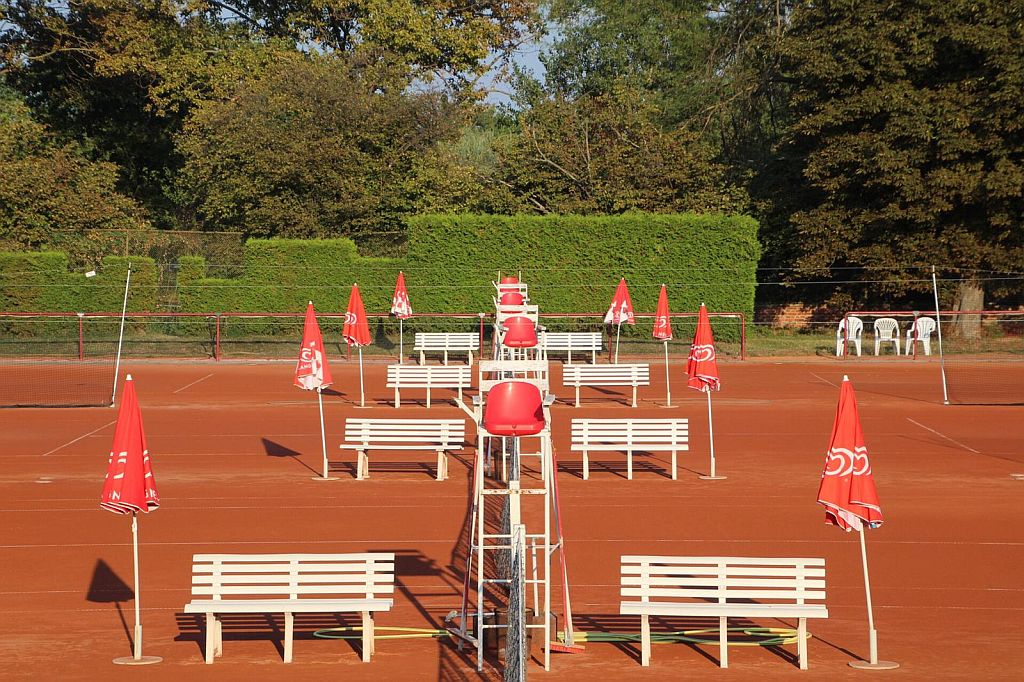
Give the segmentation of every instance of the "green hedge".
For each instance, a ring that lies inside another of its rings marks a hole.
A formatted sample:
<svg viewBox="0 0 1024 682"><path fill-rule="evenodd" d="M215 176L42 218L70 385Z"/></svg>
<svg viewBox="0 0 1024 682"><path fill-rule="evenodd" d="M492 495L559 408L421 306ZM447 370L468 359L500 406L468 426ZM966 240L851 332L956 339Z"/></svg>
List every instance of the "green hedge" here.
<svg viewBox="0 0 1024 682"><path fill-rule="evenodd" d="M522 278L529 286L531 301L540 305L543 312L606 312L619 278L626 277L635 311L654 313L661 283L667 284L672 312L696 311L702 301L713 311L753 313L756 268L760 255L756 220L745 216L628 214L601 217L567 216L496 216L486 215L422 216L409 219L409 249L405 269L410 288L417 283L447 287L411 293L422 311L486 311L492 308L490 283L499 273L522 273Z"/></svg>
<svg viewBox="0 0 1024 682"><path fill-rule="evenodd" d="M98 275L86 279L83 271L71 272L67 254L55 252L2 252L0 256L0 311L17 312L120 312L123 303L124 285L128 262L132 263L132 277L128 305L129 311L152 311L157 309L157 268L153 259L144 257L105 257L97 269Z"/></svg>

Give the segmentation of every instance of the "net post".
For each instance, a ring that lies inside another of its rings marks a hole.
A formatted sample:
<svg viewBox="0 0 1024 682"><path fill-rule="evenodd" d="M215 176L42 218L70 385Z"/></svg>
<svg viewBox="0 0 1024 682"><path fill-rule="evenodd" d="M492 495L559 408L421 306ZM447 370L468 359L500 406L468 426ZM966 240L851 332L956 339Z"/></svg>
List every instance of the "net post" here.
<svg viewBox="0 0 1024 682"><path fill-rule="evenodd" d="M741 337L740 360L747 360L746 349L746 325L745 314L741 312L740 315L741 333Z"/></svg>
<svg viewBox="0 0 1024 682"><path fill-rule="evenodd" d="M76 314L78 318L78 356L80 361L84 360L84 319L85 313L81 312L77 312Z"/></svg>
<svg viewBox="0 0 1024 682"><path fill-rule="evenodd" d="M936 269L933 264L932 271L933 290L935 303L936 326L938 345L940 360L940 371L942 380L943 394L943 403L948 406L949 402L946 373L945 370L942 333L941 326L941 313L938 294Z"/></svg>

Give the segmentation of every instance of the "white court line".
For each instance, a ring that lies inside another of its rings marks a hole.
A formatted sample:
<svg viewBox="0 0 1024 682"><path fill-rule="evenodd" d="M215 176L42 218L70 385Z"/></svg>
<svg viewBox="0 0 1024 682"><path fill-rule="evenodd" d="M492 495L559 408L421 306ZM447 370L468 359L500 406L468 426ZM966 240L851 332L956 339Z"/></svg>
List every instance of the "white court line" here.
<svg viewBox="0 0 1024 682"><path fill-rule="evenodd" d="M964 449L977 454L982 454L981 452L963 444L939 432L916 421L908 417L907 420L914 424L947 440Z"/></svg>
<svg viewBox="0 0 1024 682"><path fill-rule="evenodd" d="M839 385L832 382L822 377L815 373L810 372L811 375L820 380L836 388L839 388Z"/></svg>
<svg viewBox="0 0 1024 682"><path fill-rule="evenodd" d="M172 392L174 395L200 382L213 376L213 372L186 385Z"/></svg>
<svg viewBox="0 0 1024 682"><path fill-rule="evenodd" d="M72 444L73 444L91 435L92 435L105 428L116 423L116 419L90 432L78 437L43 454L44 457Z"/></svg>

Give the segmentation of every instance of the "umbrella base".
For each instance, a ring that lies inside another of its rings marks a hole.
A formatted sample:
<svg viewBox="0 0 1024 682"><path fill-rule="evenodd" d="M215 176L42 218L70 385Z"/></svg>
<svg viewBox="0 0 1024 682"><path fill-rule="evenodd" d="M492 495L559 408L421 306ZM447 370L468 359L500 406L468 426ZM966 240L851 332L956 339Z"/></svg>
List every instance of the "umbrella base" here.
<svg viewBox="0 0 1024 682"><path fill-rule="evenodd" d="M703 480L724 480L728 477L719 475L712 476L708 475L700 475L699 478Z"/></svg>
<svg viewBox="0 0 1024 682"><path fill-rule="evenodd" d="M142 656L137 659L128 655L128 657L121 657L113 659L113 664L124 665L147 665L162 662L162 657L154 656Z"/></svg>
<svg viewBox="0 0 1024 682"><path fill-rule="evenodd" d="M325 477L320 476L311 477L311 480L322 481L333 481L340 480L340 478L331 476Z"/></svg>
<svg viewBox="0 0 1024 682"><path fill-rule="evenodd" d="M678 407L677 405L667 404L658 404L657 407L664 409L674 409Z"/></svg>
<svg viewBox="0 0 1024 682"><path fill-rule="evenodd" d="M879 661L875 663L871 663L868 661L857 660L859 661L851 661L847 664L852 668L864 670L886 670L898 668L900 664L892 661Z"/></svg>

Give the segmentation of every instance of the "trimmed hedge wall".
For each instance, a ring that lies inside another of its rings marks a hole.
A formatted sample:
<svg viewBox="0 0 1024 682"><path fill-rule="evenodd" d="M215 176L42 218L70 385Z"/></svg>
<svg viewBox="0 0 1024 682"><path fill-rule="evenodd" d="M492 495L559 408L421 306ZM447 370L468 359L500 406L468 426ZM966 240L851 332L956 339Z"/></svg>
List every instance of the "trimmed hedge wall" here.
<svg viewBox="0 0 1024 682"><path fill-rule="evenodd" d="M499 273L519 273L529 286L530 297L545 312L606 312L620 277L626 277L635 311L654 313L661 283L667 284L672 312L696 311L703 300L711 311L753 313L756 269L760 254L756 220L746 216L625 214L617 216L494 216L488 215L420 216L409 219L409 250L405 269L415 309L426 311L488 311L492 309L492 282ZM451 286L414 293L416 283Z"/></svg>
<svg viewBox="0 0 1024 682"><path fill-rule="evenodd" d="M493 280L501 273L519 273L529 285L531 298L545 312L605 313L620 277L626 276L636 312L653 314L661 282L667 283L673 312L695 311L703 300L712 311L752 313L759 248L756 221L746 216L627 214L607 217L455 215L420 216L409 219L409 249L405 259L361 257L350 240L254 239L246 243L242 277L230 279L206 278L206 262L200 257L182 257L178 262L177 291L180 312L301 312L312 299L320 312L344 312L352 283L358 281L367 312L387 312L398 269L404 270L416 313L488 312L492 309ZM126 258L105 257L100 275L90 280L68 269L68 257L59 253L0 253L0 310L120 311ZM152 259L135 257L129 310L157 310L157 269ZM624 335L649 336L649 324L640 324L635 329L623 328Z"/></svg>
<svg viewBox="0 0 1024 682"><path fill-rule="evenodd" d="M128 304L129 311L157 311L157 268L153 259L145 257L105 257L95 277L86 278L82 272L71 272L67 254L56 252L1 252L0 257L0 311L21 312L120 312L123 300L125 278L129 260L133 269Z"/></svg>

